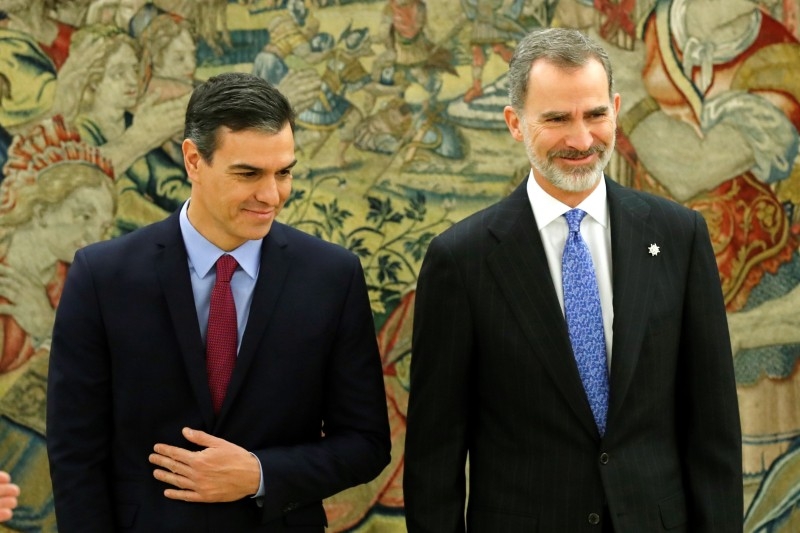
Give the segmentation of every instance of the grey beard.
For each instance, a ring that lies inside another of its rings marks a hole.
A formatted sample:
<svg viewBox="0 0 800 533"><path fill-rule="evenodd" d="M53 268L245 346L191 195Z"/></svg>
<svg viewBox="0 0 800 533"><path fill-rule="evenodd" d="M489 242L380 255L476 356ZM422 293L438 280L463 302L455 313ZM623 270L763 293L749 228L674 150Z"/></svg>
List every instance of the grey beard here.
<svg viewBox="0 0 800 533"><path fill-rule="evenodd" d="M602 177L604 169L610 160L613 152L614 144L603 148L596 146L584 152L573 150L562 150L549 153L544 161L538 158L526 142L526 148L532 167L549 182L560 190L571 192L581 192L593 189ZM592 154L593 153L601 153L600 158L593 164L575 168L570 171L565 171L557 167L552 160L556 157L578 157Z"/></svg>

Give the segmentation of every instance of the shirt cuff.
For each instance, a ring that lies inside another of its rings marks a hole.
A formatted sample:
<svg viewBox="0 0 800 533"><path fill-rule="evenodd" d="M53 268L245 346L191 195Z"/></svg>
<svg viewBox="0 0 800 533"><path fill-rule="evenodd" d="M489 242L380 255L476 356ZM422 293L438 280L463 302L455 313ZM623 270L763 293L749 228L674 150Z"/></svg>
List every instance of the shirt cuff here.
<svg viewBox="0 0 800 533"><path fill-rule="evenodd" d="M260 482L259 487L257 493L250 497L252 498L259 498L263 497L265 493L264 480L263 469L260 461L254 453L250 452L253 457L257 460L259 466L260 478Z"/></svg>

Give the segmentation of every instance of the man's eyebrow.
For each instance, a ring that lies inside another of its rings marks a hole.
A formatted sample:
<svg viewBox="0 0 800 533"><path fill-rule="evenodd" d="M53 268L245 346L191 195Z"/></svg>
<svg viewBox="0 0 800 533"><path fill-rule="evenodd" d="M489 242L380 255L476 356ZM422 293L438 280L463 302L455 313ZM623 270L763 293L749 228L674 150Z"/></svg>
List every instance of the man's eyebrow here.
<svg viewBox="0 0 800 533"><path fill-rule="evenodd" d="M259 172L263 170L259 167L258 167L244 163L233 164L228 166L228 171L242 171Z"/></svg>
<svg viewBox="0 0 800 533"><path fill-rule="evenodd" d="M591 109L585 112L585 114L589 115L590 114L607 113L611 107L607 105L602 105Z"/></svg>
<svg viewBox="0 0 800 533"><path fill-rule="evenodd" d="M568 112L560 111L547 111L540 114L539 117L540 120L548 120L564 118L571 116Z"/></svg>
<svg viewBox="0 0 800 533"><path fill-rule="evenodd" d="M539 117L542 120L546 120L563 118L571 116L569 112L561 111L547 111L540 114ZM608 105L602 105L588 110L583 113L585 117L586 116L606 113L610 110Z"/></svg>
<svg viewBox="0 0 800 533"><path fill-rule="evenodd" d="M245 163L238 163L227 166L228 171L239 171L258 172L262 172L263 168L255 166ZM280 170L288 170L294 167L298 163L298 159L294 159L290 164Z"/></svg>

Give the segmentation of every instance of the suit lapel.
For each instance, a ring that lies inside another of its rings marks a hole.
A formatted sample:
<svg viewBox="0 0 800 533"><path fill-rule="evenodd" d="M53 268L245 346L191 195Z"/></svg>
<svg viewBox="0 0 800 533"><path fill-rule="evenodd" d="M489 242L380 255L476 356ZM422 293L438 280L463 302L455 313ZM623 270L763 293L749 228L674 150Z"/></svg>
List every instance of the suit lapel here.
<svg viewBox="0 0 800 533"><path fill-rule="evenodd" d="M652 270L652 258L648 251L650 244L661 242L658 234L649 222L650 207L641 197L607 179L611 232L613 272L613 343L610 378L610 401L608 419L608 429L613 429L615 417L620 416L621 407L630 384L637 364L647 322L649 316L653 283Z"/></svg>
<svg viewBox="0 0 800 533"><path fill-rule="evenodd" d="M223 422L236 396L242 387L249 369L257 354L259 345L274 312L289 269L289 262L285 249L288 243L284 229L280 224L275 223L267 236L263 239L259 272L255 285L246 327L243 337L236 364L218 420L217 425Z"/></svg>
<svg viewBox="0 0 800 533"><path fill-rule="evenodd" d="M180 345L186 371L206 426L212 428L214 416L208 384L205 361L205 351L199 326L188 267L188 258L180 230L178 212L163 222L166 229L163 238L157 245L162 249L156 260L156 269L173 324L173 329Z"/></svg>
<svg viewBox="0 0 800 533"><path fill-rule="evenodd" d="M525 181L503 203L497 217L489 224L489 231L500 241L487 257L489 267L507 302L532 348L532 352L538 356L576 415L591 434L597 437L597 429L578 372L572 351L565 322L554 288L543 246L527 195Z"/></svg>

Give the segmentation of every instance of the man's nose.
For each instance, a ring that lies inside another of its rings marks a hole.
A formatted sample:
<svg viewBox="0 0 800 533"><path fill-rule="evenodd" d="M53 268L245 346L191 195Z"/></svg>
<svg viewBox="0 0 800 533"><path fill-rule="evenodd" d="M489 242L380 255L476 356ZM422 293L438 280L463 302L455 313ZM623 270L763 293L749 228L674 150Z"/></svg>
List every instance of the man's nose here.
<svg viewBox="0 0 800 533"><path fill-rule="evenodd" d="M256 192L256 199L261 202L273 206L279 204L279 194L276 179L273 177L268 177L263 180Z"/></svg>
<svg viewBox="0 0 800 533"><path fill-rule="evenodd" d="M594 137L590 127L583 121L579 120L570 125L570 129L565 140L568 146L576 150L585 151L591 148L594 143Z"/></svg>

